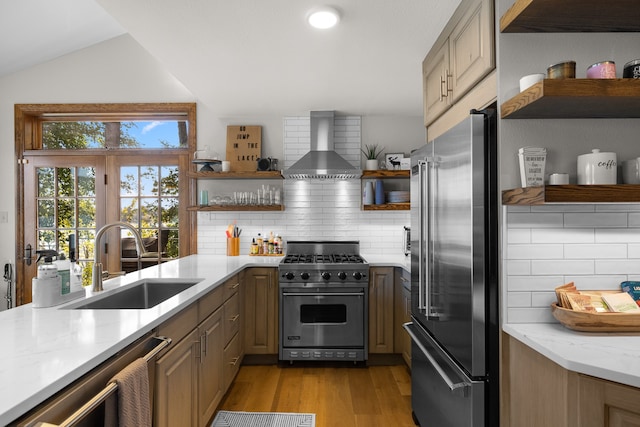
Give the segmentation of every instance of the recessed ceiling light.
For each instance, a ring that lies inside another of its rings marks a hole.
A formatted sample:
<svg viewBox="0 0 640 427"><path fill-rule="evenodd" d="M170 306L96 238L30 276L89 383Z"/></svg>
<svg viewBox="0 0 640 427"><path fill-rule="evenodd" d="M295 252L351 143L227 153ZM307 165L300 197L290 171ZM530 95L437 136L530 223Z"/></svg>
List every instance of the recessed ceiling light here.
<svg viewBox="0 0 640 427"><path fill-rule="evenodd" d="M320 8L314 9L308 14L307 19L310 25L316 28L323 29L327 29L335 26L339 21L340 17L338 11L333 8L329 7L324 7Z"/></svg>

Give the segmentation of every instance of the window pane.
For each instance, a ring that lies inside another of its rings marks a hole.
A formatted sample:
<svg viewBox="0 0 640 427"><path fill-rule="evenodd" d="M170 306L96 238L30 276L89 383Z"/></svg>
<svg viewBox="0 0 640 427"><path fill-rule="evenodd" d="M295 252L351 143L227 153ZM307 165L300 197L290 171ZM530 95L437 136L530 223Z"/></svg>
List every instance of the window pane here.
<svg viewBox="0 0 640 427"><path fill-rule="evenodd" d="M140 195L144 196L157 195L159 186L158 179L159 167L145 166L140 168Z"/></svg>
<svg viewBox="0 0 640 427"><path fill-rule="evenodd" d="M141 206L141 220L143 227L159 228L158 217L158 212L159 206L158 199L154 198L144 198L140 200Z"/></svg>
<svg viewBox="0 0 640 427"><path fill-rule="evenodd" d="M177 196L179 193L179 171L177 166L170 167L161 167L161 187L160 191L162 196Z"/></svg>
<svg viewBox="0 0 640 427"><path fill-rule="evenodd" d="M78 196L83 197L90 197L95 196L95 171L93 167L78 167Z"/></svg>
<svg viewBox="0 0 640 427"><path fill-rule="evenodd" d="M80 121L78 122L44 122L42 126L43 136L43 149L74 149L105 148L105 125L101 122Z"/></svg>
<svg viewBox="0 0 640 427"><path fill-rule="evenodd" d="M59 199L58 204L57 227L60 228L75 228L75 199Z"/></svg>
<svg viewBox="0 0 640 427"><path fill-rule="evenodd" d="M131 224L135 226L139 225L139 217L138 198L121 198L120 202L121 210L120 220Z"/></svg>
<svg viewBox="0 0 640 427"><path fill-rule="evenodd" d="M74 189L75 183L74 174L74 170L69 168L56 168L57 178L57 186L58 184L57 195L59 197L74 197Z"/></svg>
<svg viewBox="0 0 640 427"><path fill-rule="evenodd" d="M38 190L38 197L52 197L55 195L54 174L54 168L37 168Z"/></svg>
<svg viewBox="0 0 640 427"><path fill-rule="evenodd" d="M121 167L120 177L120 186L121 190L120 192L121 196L136 196L138 193L138 166L131 166L129 167Z"/></svg>
<svg viewBox="0 0 640 427"><path fill-rule="evenodd" d="M37 213L38 221L38 228L52 228L55 224L55 208L53 200L38 200L38 215Z"/></svg>
<svg viewBox="0 0 640 427"><path fill-rule="evenodd" d="M179 211L178 213L179 203L178 198L162 198L161 203L162 210L161 211L161 222L164 227L174 228L178 228Z"/></svg>
<svg viewBox="0 0 640 427"><path fill-rule="evenodd" d="M188 144L187 139L188 130L186 120L148 120L142 121L106 122L88 121L47 121L42 123L43 139L43 149L68 149L117 148L126 149L130 148L163 149L186 148Z"/></svg>
<svg viewBox="0 0 640 427"><path fill-rule="evenodd" d="M78 200L78 217L79 227L88 228L96 228L95 220L96 208L96 203L95 199L91 198L83 198Z"/></svg>
<svg viewBox="0 0 640 427"><path fill-rule="evenodd" d="M37 250L57 250L56 245L55 236L55 232L51 230L38 230L38 239Z"/></svg>
<svg viewBox="0 0 640 427"><path fill-rule="evenodd" d="M95 230L80 230L77 235L77 256L78 260L93 260L94 252Z"/></svg>

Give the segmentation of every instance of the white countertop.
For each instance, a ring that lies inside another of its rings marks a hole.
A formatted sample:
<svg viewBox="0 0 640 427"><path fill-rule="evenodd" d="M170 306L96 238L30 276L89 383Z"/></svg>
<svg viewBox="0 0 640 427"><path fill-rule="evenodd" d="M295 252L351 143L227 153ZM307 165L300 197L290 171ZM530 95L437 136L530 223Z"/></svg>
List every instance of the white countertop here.
<svg viewBox="0 0 640 427"><path fill-rule="evenodd" d="M503 330L510 335L551 360L565 369L640 388L640 335L629 333L601 333L579 332L570 330L558 323L539 323L535 324L503 324Z"/></svg>
<svg viewBox="0 0 640 427"><path fill-rule="evenodd" d="M196 278L201 280L198 284L152 308L144 310L68 310L64 306L77 304L78 300L60 306L45 308L32 308L31 304L0 312L0 336L4 341L0 347L0 425L8 424L106 360L222 283L225 279L247 267L264 266L277 266L282 257L237 256L239 257L194 255L103 282L106 291L146 278ZM409 258L402 255L370 255L362 253L363 257L373 266L396 266L410 270Z"/></svg>

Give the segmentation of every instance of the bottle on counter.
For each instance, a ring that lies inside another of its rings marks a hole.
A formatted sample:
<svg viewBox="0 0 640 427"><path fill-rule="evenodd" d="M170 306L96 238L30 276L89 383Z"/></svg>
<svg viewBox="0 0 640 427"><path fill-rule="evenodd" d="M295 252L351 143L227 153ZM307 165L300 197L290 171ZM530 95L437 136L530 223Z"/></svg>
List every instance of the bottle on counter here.
<svg viewBox="0 0 640 427"><path fill-rule="evenodd" d="M256 243L258 247L258 254L263 254L263 238L261 234L262 233L258 233L256 241Z"/></svg>
<svg viewBox="0 0 640 427"><path fill-rule="evenodd" d="M61 282L57 267L53 262L53 258L49 256L50 257L45 257L44 263L38 266L37 277L32 279L32 297L33 307L37 308L42 307L48 307L59 304L61 301Z"/></svg>
<svg viewBox="0 0 640 427"><path fill-rule="evenodd" d="M65 295L71 292L71 265L69 260L65 256L62 251L54 262L61 280L61 295Z"/></svg>
<svg viewBox="0 0 640 427"><path fill-rule="evenodd" d="M251 240L253 241L252 242L250 250L250 254L255 255L259 254L259 250L258 245L255 238Z"/></svg>

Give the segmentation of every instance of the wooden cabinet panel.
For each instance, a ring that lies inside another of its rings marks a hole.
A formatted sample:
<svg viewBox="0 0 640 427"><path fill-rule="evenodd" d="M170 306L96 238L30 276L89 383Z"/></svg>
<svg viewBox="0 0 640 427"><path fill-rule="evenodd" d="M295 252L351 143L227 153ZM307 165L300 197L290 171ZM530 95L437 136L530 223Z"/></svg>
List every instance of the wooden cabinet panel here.
<svg viewBox="0 0 640 427"><path fill-rule="evenodd" d="M240 298L238 293L236 293L225 302L224 307L224 344L227 345L232 338L238 333L240 322Z"/></svg>
<svg viewBox="0 0 640 427"><path fill-rule="evenodd" d="M156 362L156 381L153 425L159 427L186 426L197 426L197 405L198 401L196 353L197 351L198 331L195 329Z"/></svg>
<svg viewBox="0 0 640 427"><path fill-rule="evenodd" d="M446 26L435 45L425 58L422 65L423 77L424 125L429 126L445 111L450 108L495 68L494 5L493 0L463 0Z"/></svg>
<svg viewBox="0 0 640 427"><path fill-rule="evenodd" d="M456 101L495 67L494 48L493 1L487 0L475 1L469 8L449 37L451 81L451 86L453 101Z"/></svg>
<svg viewBox="0 0 640 427"><path fill-rule="evenodd" d="M244 315L245 329L245 343L244 350L246 354L278 354L278 295L277 268L250 268L243 271L241 283L244 289L245 305Z"/></svg>
<svg viewBox="0 0 640 427"><path fill-rule="evenodd" d="M579 397L580 405L578 409L579 425L583 427L623 427L640 426L640 390L635 388L583 375L580 375L580 393Z"/></svg>
<svg viewBox="0 0 640 427"><path fill-rule="evenodd" d="M394 296L394 267L375 267L370 269L369 294L369 353L394 353L394 312L393 308Z"/></svg>
<svg viewBox="0 0 640 427"><path fill-rule="evenodd" d="M395 353L400 353L408 366L411 366L411 338L402 326L404 323L409 322L411 317L410 284L410 273L401 268L395 268L395 329L394 333L395 343Z"/></svg>
<svg viewBox="0 0 640 427"><path fill-rule="evenodd" d="M224 392L223 356L224 342L223 319L223 308L219 308L198 327L198 333L200 340L200 349L198 369L198 426L206 426L213 416L216 408L223 396Z"/></svg>
<svg viewBox="0 0 640 427"><path fill-rule="evenodd" d="M450 92L449 88L450 82L449 59L449 42L447 39L445 42L431 58L423 63L423 79L425 126L429 124L438 117L441 113L447 109L450 104Z"/></svg>
<svg viewBox="0 0 640 427"><path fill-rule="evenodd" d="M223 371L224 385L225 390L228 389L239 370L239 368L241 363L242 355L240 335L236 334L231 340L224 351Z"/></svg>

